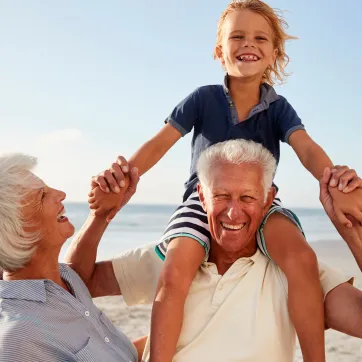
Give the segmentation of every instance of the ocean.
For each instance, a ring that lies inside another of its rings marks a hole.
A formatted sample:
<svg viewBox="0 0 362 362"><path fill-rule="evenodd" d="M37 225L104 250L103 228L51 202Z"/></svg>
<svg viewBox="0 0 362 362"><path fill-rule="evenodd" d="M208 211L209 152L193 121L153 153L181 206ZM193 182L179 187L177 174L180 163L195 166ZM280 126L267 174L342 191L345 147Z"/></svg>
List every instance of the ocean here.
<svg viewBox="0 0 362 362"><path fill-rule="evenodd" d="M122 209L109 225L102 239L98 249L97 260L105 260L127 250L152 242L159 240L169 219L176 207L172 205L135 205L131 204ZM312 243L319 241L332 241L341 239L323 210L323 209L296 208L292 210L298 215L304 229L308 242ZM66 215L76 228L76 234L85 221L89 213L88 204L84 203L65 203ZM66 250L71 240L70 238L63 247L60 256L60 261L62 261Z"/></svg>

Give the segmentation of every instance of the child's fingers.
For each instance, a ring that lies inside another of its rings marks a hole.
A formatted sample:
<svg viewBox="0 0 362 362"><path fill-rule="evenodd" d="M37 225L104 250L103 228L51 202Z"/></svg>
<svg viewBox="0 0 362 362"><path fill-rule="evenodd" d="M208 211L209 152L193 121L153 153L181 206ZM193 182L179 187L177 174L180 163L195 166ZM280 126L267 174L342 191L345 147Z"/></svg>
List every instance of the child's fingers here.
<svg viewBox="0 0 362 362"><path fill-rule="evenodd" d="M97 199L94 195L93 193L93 195L88 197L88 204L92 204L98 201L97 200Z"/></svg>
<svg viewBox="0 0 362 362"><path fill-rule="evenodd" d="M329 185L332 187L334 187L338 185L340 177L349 169L347 166L335 166L332 170L332 176Z"/></svg>
<svg viewBox="0 0 362 362"><path fill-rule="evenodd" d="M340 176L338 186L338 190L342 191L343 190L347 187L348 183L356 177L358 177L356 171L352 169L350 169L346 171Z"/></svg>
<svg viewBox="0 0 362 362"><path fill-rule="evenodd" d="M118 156L117 158L117 162L120 166L123 172L126 173L129 171L129 165L126 159L122 156Z"/></svg>
<svg viewBox="0 0 362 362"><path fill-rule="evenodd" d="M346 186L343 190L344 193L348 193L353 191L358 188L361 188L362 186L362 182L361 178L357 177L356 176L353 180L348 183L347 188Z"/></svg>
<svg viewBox="0 0 362 362"><path fill-rule="evenodd" d="M105 180L109 186L109 187L113 192L118 193L120 192L120 189L114 176L111 170L106 170L103 172L103 176Z"/></svg>
<svg viewBox="0 0 362 362"><path fill-rule="evenodd" d="M114 177L117 183L120 187L124 187L125 185L125 179L124 174L122 170L120 165L117 163L113 163L110 169L110 170Z"/></svg>
<svg viewBox="0 0 362 362"><path fill-rule="evenodd" d="M94 176L92 178L92 183L95 183L99 185L100 189L104 192L109 193L110 191L107 183L105 179L102 174L98 174L100 175Z"/></svg>
<svg viewBox="0 0 362 362"><path fill-rule="evenodd" d="M90 209L95 210L99 208L99 204L96 202L91 202L93 203L89 203L89 205Z"/></svg>

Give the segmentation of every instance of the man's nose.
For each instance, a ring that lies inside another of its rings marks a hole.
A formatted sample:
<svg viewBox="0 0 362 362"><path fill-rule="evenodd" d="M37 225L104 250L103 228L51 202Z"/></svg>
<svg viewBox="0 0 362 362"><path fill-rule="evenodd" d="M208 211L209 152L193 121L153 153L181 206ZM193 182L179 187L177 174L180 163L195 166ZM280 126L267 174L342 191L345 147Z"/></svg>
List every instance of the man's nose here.
<svg viewBox="0 0 362 362"><path fill-rule="evenodd" d="M227 213L227 217L228 216L230 220L236 220L241 216L242 212L242 208L239 202L237 201L230 201L229 206Z"/></svg>

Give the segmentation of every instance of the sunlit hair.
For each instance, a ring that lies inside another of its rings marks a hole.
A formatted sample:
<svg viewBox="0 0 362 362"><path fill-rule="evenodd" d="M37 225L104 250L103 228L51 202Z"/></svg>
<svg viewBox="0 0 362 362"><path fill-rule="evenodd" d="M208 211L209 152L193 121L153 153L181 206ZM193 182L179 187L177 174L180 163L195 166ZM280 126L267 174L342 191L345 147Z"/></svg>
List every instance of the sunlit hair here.
<svg viewBox="0 0 362 362"><path fill-rule="evenodd" d="M29 233L24 230L28 225L21 212L26 197L31 190L38 187L34 176L30 171L36 166L37 162L36 158L21 154L12 154L10 155L0 156L0 269L8 271L14 271L23 267L31 258L36 247L33 245L40 239L40 232L35 232Z"/></svg>
<svg viewBox="0 0 362 362"><path fill-rule="evenodd" d="M209 187L210 183L211 175L214 169L217 169L220 164L230 164L234 165L249 164L256 164L260 166L262 170L262 180L261 180L264 192L264 201L266 201L276 170L276 161L272 154L264 147L262 145L249 140L240 139L236 140L230 140L218 143L207 148L200 156L197 167L197 173L202 187Z"/></svg>
<svg viewBox="0 0 362 362"><path fill-rule="evenodd" d="M297 39L296 37L288 35L286 32L288 25L285 19L284 19L280 10L271 8L271 7L262 1L258 0L235 0L229 4L222 14L219 21L217 34L216 47L220 46L222 42L223 31L223 27L226 17L232 12L245 9L252 11L262 16L267 20L271 27L273 32L273 44L275 49L277 49L277 56L274 64L266 69L263 76L263 82L273 85L277 83L281 84L289 74L285 70L290 60L290 59L285 50L285 44L287 40ZM214 54L214 59L218 59L215 49Z"/></svg>

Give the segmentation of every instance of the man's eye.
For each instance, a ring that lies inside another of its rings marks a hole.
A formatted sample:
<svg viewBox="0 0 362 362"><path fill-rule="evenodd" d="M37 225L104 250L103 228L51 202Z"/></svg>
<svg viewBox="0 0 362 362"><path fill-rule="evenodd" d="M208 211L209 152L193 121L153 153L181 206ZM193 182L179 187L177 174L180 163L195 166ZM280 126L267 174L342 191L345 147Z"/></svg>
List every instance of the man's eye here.
<svg viewBox="0 0 362 362"><path fill-rule="evenodd" d="M254 197L248 196L242 196L241 198L243 201L250 202L256 199L252 198Z"/></svg>
<svg viewBox="0 0 362 362"><path fill-rule="evenodd" d="M44 191L42 193L41 200L43 200L45 198L46 194Z"/></svg>
<svg viewBox="0 0 362 362"><path fill-rule="evenodd" d="M218 194L213 196L216 198L219 199L224 199L228 197L228 195L226 194Z"/></svg>

